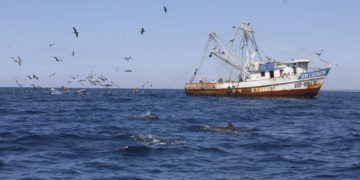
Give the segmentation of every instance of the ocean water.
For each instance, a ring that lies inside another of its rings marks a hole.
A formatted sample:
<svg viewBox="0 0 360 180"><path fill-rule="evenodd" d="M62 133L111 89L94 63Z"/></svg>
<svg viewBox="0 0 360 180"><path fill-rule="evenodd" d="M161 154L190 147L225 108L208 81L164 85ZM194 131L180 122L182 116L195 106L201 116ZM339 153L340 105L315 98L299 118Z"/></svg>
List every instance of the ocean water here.
<svg viewBox="0 0 360 180"><path fill-rule="evenodd" d="M33 91L29 88L23 88L12 91L8 88L0 88L0 179L333 179L360 179L360 92L333 91L321 91L316 99L297 98L253 98L231 97L186 97L184 90L163 90L141 89L136 95L129 89L87 89L91 94L79 95L52 95ZM228 133L208 131L203 127L226 127L229 121L239 130L244 130L244 133ZM159 119L145 119L140 117L148 113L157 115ZM119 91L115 95L109 92Z"/></svg>

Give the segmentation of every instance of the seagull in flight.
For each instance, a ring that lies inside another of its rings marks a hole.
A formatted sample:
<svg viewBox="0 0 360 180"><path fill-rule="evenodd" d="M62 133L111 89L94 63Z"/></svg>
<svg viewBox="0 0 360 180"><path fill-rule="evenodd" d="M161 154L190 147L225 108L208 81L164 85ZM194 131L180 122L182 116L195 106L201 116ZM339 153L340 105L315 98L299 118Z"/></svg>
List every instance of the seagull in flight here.
<svg viewBox="0 0 360 180"><path fill-rule="evenodd" d="M100 84L101 86L105 86L105 88L113 86L114 85L109 84L105 84L105 85Z"/></svg>
<svg viewBox="0 0 360 180"><path fill-rule="evenodd" d="M14 63L18 63L19 65L20 67L22 62L20 57L19 56L17 61L14 57L11 57L11 59L14 59Z"/></svg>
<svg viewBox="0 0 360 180"><path fill-rule="evenodd" d="M164 5L164 9L165 13L167 13L167 9Z"/></svg>
<svg viewBox="0 0 360 180"><path fill-rule="evenodd" d="M62 61L62 59L58 59L58 58L54 56L54 58L55 58L57 62Z"/></svg>
<svg viewBox="0 0 360 180"><path fill-rule="evenodd" d="M319 56L322 54L323 48L320 53L316 53L315 51L315 55L316 54Z"/></svg>
<svg viewBox="0 0 360 180"><path fill-rule="evenodd" d="M123 72L133 72L130 70L126 70Z"/></svg>
<svg viewBox="0 0 360 180"><path fill-rule="evenodd" d="M37 76L33 74L33 77L31 78L36 79L38 80L38 77Z"/></svg>
<svg viewBox="0 0 360 180"><path fill-rule="evenodd" d="M265 57L270 61L272 58L273 57L267 56Z"/></svg>
<svg viewBox="0 0 360 180"><path fill-rule="evenodd" d="M31 81L32 77L28 76L27 76Z"/></svg>
<svg viewBox="0 0 360 180"><path fill-rule="evenodd" d="M70 84L72 82L70 81L66 84Z"/></svg>
<svg viewBox="0 0 360 180"><path fill-rule="evenodd" d="M72 78L75 80L78 76L78 75L74 77L70 76Z"/></svg>
<svg viewBox="0 0 360 180"><path fill-rule="evenodd" d="M117 73L118 70L118 66L116 71Z"/></svg>
<svg viewBox="0 0 360 180"><path fill-rule="evenodd" d="M73 35L75 32L77 39L78 37L78 33L75 27L73 27L74 30Z"/></svg>
<svg viewBox="0 0 360 180"><path fill-rule="evenodd" d="M55 76L57 72L56 72L52 74L51 73L50 77Z"/></svg>
<svg viewBox="0 0 360 180"><path fill-rule="evenodd" d="M127 61L133 58L129 57L127 57L129 58L125 57L124 60L128 60Z"/></svg>
<svg viewBox="0 0 360 180"><path fill-rule="evenodd" d="M73 50L72 56L74 56L74 52Z"/></svg>
<svg viewBox="0 0 360 180"><path fill-rule="evenodd" d="M5 46L9 47L11 46L7 45Z"/></svg>
<svg viewBox="0 0 360 180"><path fill-rule="evenodd" d="M232 28L236 28L234 25Z"/></svg>
<svg viewBox="0 0 360 180"><path fill-rule="evenodd" d="M121 40L122 39L125 37L121 36Z"/></svg>
<svg viewBox="0 0 360 180"><path fill-rule="evenodd" d="M97 74L92 74L93 71L91 71L89 76L85 77L88 78L92 79L94 75L95 75Z"/></svg>
<svg viewBox="0 0 360 180"><path fill-rule="evenodd" d="M97 77L104 82L107 80L105 77Z"/></svg>
<svg viewBox="0 0 360 180"><path fill-rule="evenodd" d="M141 32L141 35L145 32L143 27L140 32Z"/></svg>
<svg viewBox="0 0 360 180"><path fill-rule="evenodd" d="M48 46L52 46L56 44L51 44Z"/></svg>

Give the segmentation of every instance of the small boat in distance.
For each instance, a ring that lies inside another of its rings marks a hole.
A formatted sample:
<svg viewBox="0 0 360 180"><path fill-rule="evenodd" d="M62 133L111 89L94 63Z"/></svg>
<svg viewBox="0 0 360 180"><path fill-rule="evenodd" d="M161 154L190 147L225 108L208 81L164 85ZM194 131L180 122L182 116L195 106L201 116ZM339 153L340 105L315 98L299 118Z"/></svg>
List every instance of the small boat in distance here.
<svg viewBox="0 0 360 180"><path fill-rule="evenodd" d="M312 61L305 59L294 60L282 62L274 60L263 52L258 47L255 41L255 34L249 22L241 22L235 34L224 34L209 33L209 37L199 62L193 73L189 83L185 83L185 91L188 96L237 96L260 97L313 97L317 95L325 80L332 66L332 64L322 59L314 58L304 53L286 48L282 45L279 46L311 59L320 61L330 66L323 68L314 68L307 66ZM198 73L205 57L209 52L209 58L216 58L218 65L219 77L218 81L214 80L199 79L199 83L193 83L194 79ZM262 58L260 53L265 54L266 58ZM224 39L224 35L228 35L228 39ZM226 69L223 71L220 69L225 67ZM210 45L215 47L209 49Z"/></svg>
<svg viewBox="0 0 360 180"><path fill-rule="evenodd" d="M63 88L63 91L59 91L54 89L55 88L51 88L51 92L50 90L49 94L84 94L86 91L86 89L79 90L75 91L69 91L68 88Z"/></svg>

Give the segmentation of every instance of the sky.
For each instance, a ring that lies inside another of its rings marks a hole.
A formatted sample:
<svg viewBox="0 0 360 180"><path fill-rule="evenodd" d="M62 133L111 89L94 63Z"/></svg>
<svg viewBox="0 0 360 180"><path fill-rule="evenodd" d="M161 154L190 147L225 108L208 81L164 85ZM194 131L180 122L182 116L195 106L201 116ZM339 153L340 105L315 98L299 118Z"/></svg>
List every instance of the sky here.
<svg viewBox="0 0 360 180"><path fill-rule="evenodd" d="M322 88L324 90L359 90L360 62L357 54L360 49L360 1L352 0L333 1L329 0L255 0L251 1L231 0L210 0L154 1L83 0L73 1L67 0L59 1L37 0L28 1L14 0L1 0L0 5L0 87L17 87L16 80L25 87L31 87L31 84L43 87L58 87L65 86L71 88L93 87L87 81L82 84L76 81L89 75L91 71L97 77L101 75L121 88L138 88L145 84L147 89L151 83L154 89L183 89L190 79L194 68L200 59L210 32L220 33L235 33L231 26L238 26L241 21L251 22L257 44L264 53L281 62L287 62L293 59L306 59L305 57L274 45L263 39L257 38L257 34L272 39L296 50L315 56L314 52L323 51L321 58L339 66L333 66ZM205 77L219 79L218 62L213 58L206 58L196 79ZM311 60L310 66L328 67L320 62ZM23 62L21 67L10 58L19 56ZM40 80L30 80L25 76L32 76L34 73ZM73 26L80 33L78 38L73 34ZM54 56L64 60L56 63ZM145 28L145 33L141 36L140 29ZM131 60L127 61L123 58L131 56ZM132 73L125 73L124 70L132 70ZM164 5L169 10L164 13ZM55 72L56 76L48 77ZM78 76L75 81L71 77ZM70 55L75 51L75 56Z"/></svg>

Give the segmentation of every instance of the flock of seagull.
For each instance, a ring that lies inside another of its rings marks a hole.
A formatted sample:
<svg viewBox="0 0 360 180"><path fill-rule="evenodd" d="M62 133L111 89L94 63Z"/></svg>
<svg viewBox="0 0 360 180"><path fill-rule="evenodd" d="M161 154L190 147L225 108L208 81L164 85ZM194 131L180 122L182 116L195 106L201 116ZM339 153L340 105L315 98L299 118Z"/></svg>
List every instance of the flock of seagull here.
<svg viewBox="0 0 360 180"><path fill-rule="evenodd" d="M98 85L102 86L106 88L114 86L121 88L117 85L113 83L115 82L111 81L110 83L107 83L108 79L105 76L101 75L96 80L94 76L97 74L93 74L92 70L89 75L89 76L85 77L85 79L78 79L77 82L81 83L87 81L89 81L91 85L97 86ZM20 67L21 66L23 61L22 61L20 57L14 58L16 57L12 57L10 58L14 60L14 63L18 63ZM79 38L79 33L75 27L73 27L73 34L75 34L76 38ZM19 77L16 76L12 79L16 79L16 84L21 87L26 84L19 84ZM33 76L26 76L31 80L36 79L36 80L40 79L34 73ZM33 85L35 84L31 84L36 90L43 89L41 90L46 90L48 89L38 86ZM57 58L59 57L54 56L55 62L59 62L64 60ZM75 75L77 76L71 76L69 77L73 79L71 80L75 80L77 79L79 75ZM141 28L140 33L142 36L145 32L144 28ZM132 59L130 56L125 58L123 59L128 61ZM48 77L51 77L56 76L57 72L55 72ZM126 70L123 72L127 72L132 73L132 70ZM164 12L167 13L167 9L164 5ZM75 57L75 51L73 51L71 55ZM144 84L140 87L144 88L146 84ZM134 91L134 93L138 91L137 87ZM53 46L56 44L49 44L49 46ZM69 81L66 83L69 84L73 82ZM119 69L117 66L116 73ZM10 48L10 45L6 45L6 46ZM147 84L149 84L149 81L146 81ZM122 35L121 38L125 38ZM80 85L84 86L86 85L82 84ZM150 84L150 87L152 87L152 84ZM26 78L23 80L27 80Z"/></svg>

